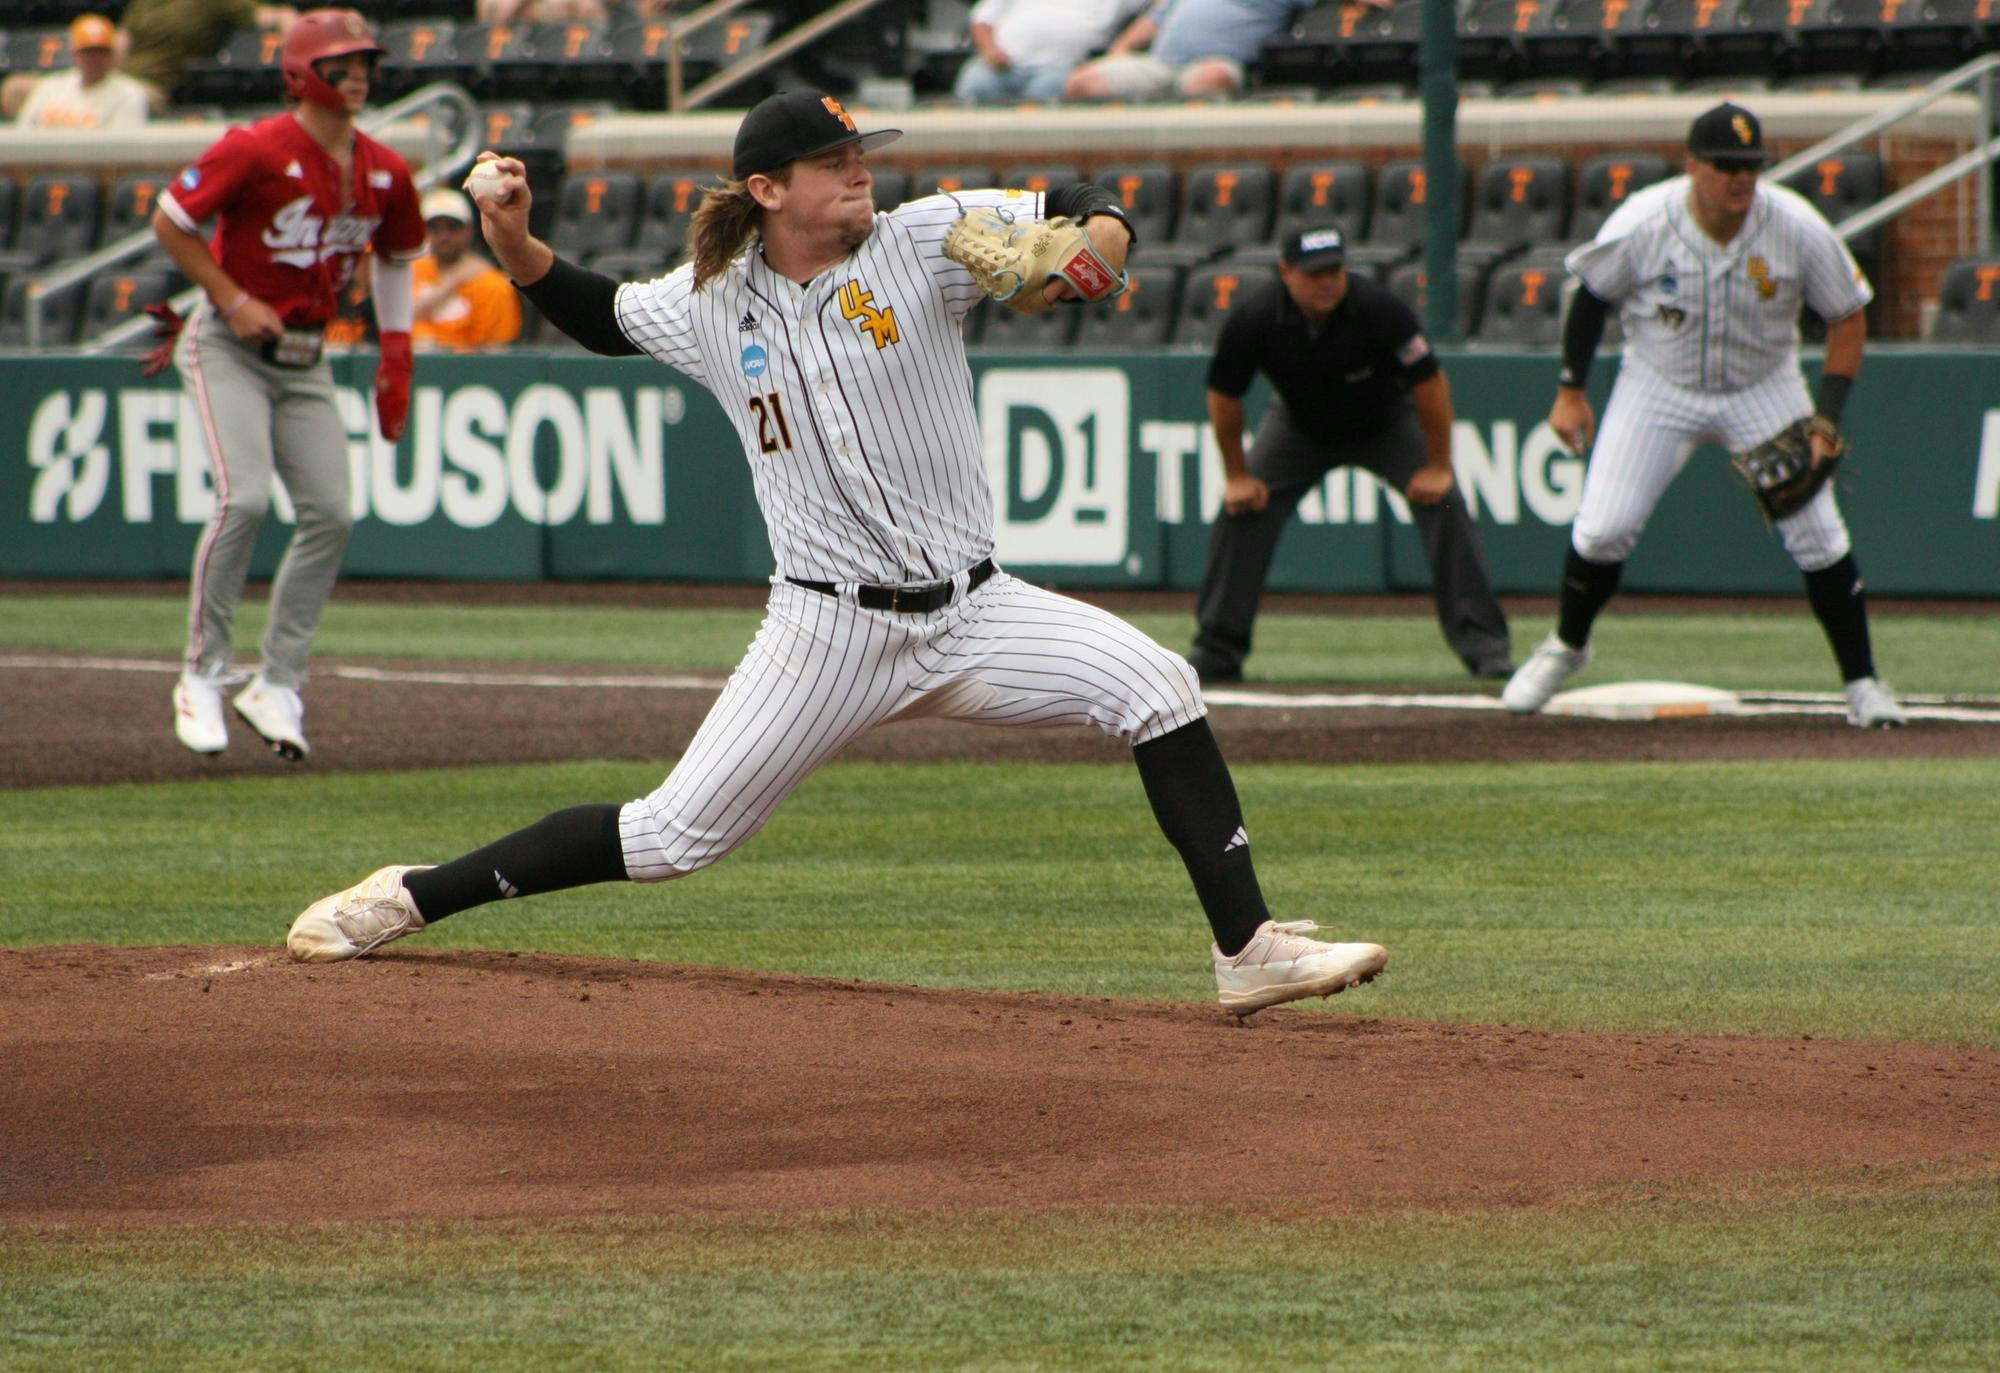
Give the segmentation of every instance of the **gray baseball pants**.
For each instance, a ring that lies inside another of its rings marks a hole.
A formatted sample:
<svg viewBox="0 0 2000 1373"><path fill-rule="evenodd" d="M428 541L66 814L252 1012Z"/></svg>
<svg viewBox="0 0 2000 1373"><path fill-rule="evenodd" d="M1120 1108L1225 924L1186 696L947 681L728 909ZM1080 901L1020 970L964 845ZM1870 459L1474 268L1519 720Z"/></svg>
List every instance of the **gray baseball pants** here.
<svg viewBox="0 0 2000 1373"><path fill-rule="evenodd" d="M353 528L345 427L335 405L330 367L324 359L309 368L281 367L266 360L258 349L237 340L227 325L204 306L183 332L174 361L192 396L214 483L216 507L197 544L192 567L186 666L191 674L218 678L229 666L233 644L233 623L258 535L271 505L273 476L280 478L296 513L296 528L271 585L267 630L262 645L262 670L267 682L296 690L304 683L309 649L339 571Z"/></svg>
<svg viewBox="0 0 2000 1373"><path fill-rule="evenodd" d="M1252 647L1252 628L1272 558L1285 525L1304 496L1336 466L1362 466L1400 493L1426 462L1425 439L1413 409L1407 408L1376 434L1329 444L1311 437L1298 427L1281 401L1274 397L1245 461L1249 472L1265 481L1271 497L1263 510L1233 515L1220 512L1212 528L1209 558L1198 600L1195 657L1205 667L1239 668ZM1445 640L1471 672L1486 672L1510 661L1509 629L1484 565L1482 543L1461 496L1455 491L1442 505L1411 507L1432 574L1436 611Z"/></svg>

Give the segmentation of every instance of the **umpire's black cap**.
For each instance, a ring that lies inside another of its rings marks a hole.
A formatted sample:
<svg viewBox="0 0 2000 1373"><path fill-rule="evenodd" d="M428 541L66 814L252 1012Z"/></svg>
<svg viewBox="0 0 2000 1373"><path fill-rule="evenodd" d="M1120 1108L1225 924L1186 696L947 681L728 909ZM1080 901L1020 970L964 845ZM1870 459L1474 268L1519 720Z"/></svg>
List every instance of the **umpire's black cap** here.
<svg viewBox="0 0 2000 1373"><path fill-rule="evenodd" d="M744 116L736 136L733 155L733 176L738 182L799 159L817 156L853 142L867 152L900 138L900 128L862 133L838 100L819 91L778 92L757 104Z"/></svg>
<svg viewBox="0 0 2000 1373"><path fill-rule="evenodd" d="M1344 237L1338 226L1305 226L1287 237L1281 246L1280 259L1285 266L1311 272L1342 265L1346 262Z"/></svg>
<svg viewBox="0 0 2000 1373"><path fill-rule="evenodd" d="M1770 161L1770 155L1763 142L1760 122L1747 108L1726 101L1703 113L1691 125L1688 137L1688 150L1694 157L1707 161L1718 159L1763 165Z"/></svg>

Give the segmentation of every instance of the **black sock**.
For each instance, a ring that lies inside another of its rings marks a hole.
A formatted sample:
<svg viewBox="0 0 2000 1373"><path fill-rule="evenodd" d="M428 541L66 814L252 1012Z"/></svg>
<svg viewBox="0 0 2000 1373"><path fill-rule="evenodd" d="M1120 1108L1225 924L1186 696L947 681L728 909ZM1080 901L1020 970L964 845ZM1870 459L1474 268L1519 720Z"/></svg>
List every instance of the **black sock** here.
<svg viewBox="0 0 2000 1373"><path fill-rule="evenodd" d="M1226 956L1240 952L1261 924L1270 918L1254 871L1237 795L1224 758L1205 718L1133 747L1133 756L1161 830L1182 856L1219 948Z"/></svg>
<svg viewBox="0 0 2000 1373"><path fill-rule="evenodd" d="M538 822L460 858L423 872L405 875L404 884L427 924L459 911L509 897L531 895L595 883L627 880L618 821L620 807L612 804L588 804L551 813Z"/></svg>
<svg viewBox="0 0 2000 1373"><path fill-rule="evenodd" d="M1594 620L1616 590L1622 574L1623 562L1599 563L1588 561L1571 547L1567 555L1563 572L1557 633L1559 639L1574 650L1587 646Z"/></svg>
<svg viewBox="0 0 2000 1373"><path fill-rule="evenodd" d="M1830 567L1803 574L1811 606L1826 634L1845 682L1875 675L1863 583L1851 552Z"/></svg>

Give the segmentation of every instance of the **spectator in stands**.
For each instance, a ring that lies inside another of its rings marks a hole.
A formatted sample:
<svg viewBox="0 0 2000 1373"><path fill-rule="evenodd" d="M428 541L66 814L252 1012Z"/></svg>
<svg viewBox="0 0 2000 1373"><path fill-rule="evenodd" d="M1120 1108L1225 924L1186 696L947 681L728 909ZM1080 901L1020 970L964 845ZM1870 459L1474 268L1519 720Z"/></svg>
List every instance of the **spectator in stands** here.
<svg viewBox="0 0 2000 1373"><path fill-rule="evenodd" d="M190 63L215 56L237 29L251 25L285 34L299 13L291 6L259 3L255 0L131 0L121 20L130 45L124 61L124 72L148 87L149 100L155 115L167 108Z"/></svg>
<svg viewBox="0 0 2000 1373"><path fill-rule="evenodd" d="M16 87L24 98L18 106L18 124L28 128L85 130L135 127L148 120L148 95L145 86L118 70L117 32L111 20L98 14L85 14L72 21L69 32L73 68L26 79L26 85ZM0 96L9 110L16 108L11 98ZM10 86L23 78L9 78Z"/></svg>
<svg viewBox="0 0 2000 1373"><path fill-rule="evenodd" d="M1139 101L1233 95L1243 87L1246 69L1266 43L1318 0L1159 0L1115 38L1104 57L1075 69L1066 84L1063 97L1070 101Z"/></svg>
<svg viewBox="0 0 2000 1373"><path fill-rule="evenodd" d="M954 98L966 105L995 105L1024 100L1051 103L1061 101L1066 81L1078 65L1105 45L1150 0L980 0L970 13L970 37L975 53L964 63L954 84Z"/></svg>
<svg viewBox="0 0 2000 1373"><path fill-rule="evenodd" d="M477 0L475 12L479 22L493 24L509 24L533 22L606 22L607 11L603 0Z"/></svg>
<svg viewBox="0 0 2000 1373"><path fill-rule="evenodd" d="M468 198L458 190L442 187L427 192L420 203L429 236L430 253L414 264L415 319L413 333L417 348L463 351L509 344L518 338L523 322L518 296L509 278L472 248L474 210Z"/></svg>

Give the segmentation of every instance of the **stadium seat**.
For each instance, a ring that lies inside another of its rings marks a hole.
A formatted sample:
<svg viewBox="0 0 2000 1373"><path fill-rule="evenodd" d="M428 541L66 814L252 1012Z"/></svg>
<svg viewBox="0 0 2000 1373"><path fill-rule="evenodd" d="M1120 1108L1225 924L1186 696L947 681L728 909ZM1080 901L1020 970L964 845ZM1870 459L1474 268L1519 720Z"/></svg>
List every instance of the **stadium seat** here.
<svg viewBox="0 0 2000 1373"><path fill-rule="evenodd" d="M642 212L634 248L667 257L678 254L685 240L690 219L701 198L702 188L721 184L724 173L710 169L685 167L664 170L653 174L647 181Z"/></svg>
<svg viewBox="0 0 2000 1373"><path fill-rule="evenodd" d="M481 148L512 154L516 149L532 146L536 108L527 102L482 103L479 110L483 129L480 144Z"/></svg>
<svg viewBox="0 0 2000 1373"><path fill-rule="evenodd" d="M16 29L8 35L5 50L5 70L11 74L52 72L72 65L67 27Z"/></svg>
<svg viewBox="0 0 2000 1373"><path fill-rule="evenodd" d="M97 243L101 189L96 177L88 175L41 175L28 181L22 199L13 250L37 266L91 252Z"/></svg>
<svg viewBox="0 0 2000 1373"><path fill-rule="evenodd" d="M537 149L551 150L566 163L566 153L569 136L577 129L597 120L618 113L618 105L603 101L580 101L545 105L536 110L533 121L532 138Z"/></svg>
<svg viewBox="0 0 2000 1373"><path fill-rule="evenodd" d="M149 232L157 193L170 180L166 174L141 173L119 177L111 186L107 194L100 242L108 246L142 229Z"/></svg>
<svg viewBox="0 0 2000 1373"><path fill-rule="evenodd" d="M1786 184L1812 201L1830 223L1836 224L1882 199L1885 175L1881 154L1861 148L1827 156L1793 176ZM1882 225L1850 241L1850 248L1871 277L1875 275L1880 256Z"/></svg>
<svg viewBox="0 0 2000 1373"><path fill-rule="evenodd" d="M1523 74L1531 78L1571 77L1595 81L1617 74L1615 39L1621 32L1636 28L1641 17L1639 0L1558 0L1545 26L1522 35Z"/></svg>
<svg viewBox="0 0 2000 1373"><path fill-rule="evenodd" d="M1373 245L1396 245L1418 248L1425 242L1428 195L1428 174L1421 159L1394 159L1384 164L1378 176L1374 211L1371 219L1367 242ZM1461 208L1464 201L1464 186L1460 185Z"/></svg>
<svg viewBox="0 0 2000 1373"><path fill-rule="evenodd" d="M81 283L74 283L43 298L39 346L64 346L74 342L81 309L83 288ZM25 347L29 344L28 305L29 279L17 274L8 281L4 297L0 302L0 347Z"/></svg>
<svg viewBox="0 0 2000 1373"><path fill-rule="evenodd" d="M134 270L101 273L91 280L84 298L79 338L87 341L138 316L146 306L163 302L171 297L176 275L165 268L141 268ZM142 334L128 346L136 348L151 346L150 334Z"/></svg>
<svg viewBox="0 0 2000 1373"><path fill-rule="evenodd" d="M626 93L619 80L620 64L611 49L608 26L601 22L540 22L532 25L531 44L540 65L540 79L551 97L562 100L599 99L622 101Z"/></svg>
<svg viewBox="0 0 2000 1373"><path fill-rule="evenodd" d="M576 173L563 178L550 240L566 254L578 255L630 248L636 235L644 193L637 172L620 170Z"/></svg>
<svg viewBox="0 0 2000 1373"><path fill-rule="evenodd" d="M920 199L946 192L990 188L997 184L997 176L991 166L963 165L931 167L916 174L911 188L911 199Z"/></svg>
<svg viewBox="0 0 2000 1373"><path fill-rule="evenodd" d="M1366 238L1370 203L1370 184L1367 166L1356 160L1301 162L1286 169L1281 182L1273 238L1279 242L1303 227L1332 223L1338 226L1351 244Z"/></svg>
<svg viewBox="0 0 2000 1373"><path fill-rule="evenodd" d="M1482 167L1476 185L1466 243L1461 245L1461 252L1473 245L1491 245L1497 254L1513 252L1533 244L1563 242L1569 203L1569 166L1562 158L1550 154L1496 158Z"/></svg>
<svg viewBox="0 0 2000 1373"><path fill-rule="evenodd" d="M1710 41L1718 27L1725 0L1648 0L1636 28L1622 25L1611 39L1613 64L1621 75L1664 77L1677 83L1705 71L1710 58Z"/></svg>
<svg viewBox="0 0 2000 1373"><path fill-rule="evenodd" d="M1795 24L1799 71L1808 73L1849 75L1859 81L1875 73L1890 42L1883 13L1884 0L1814 0Z"/></svg>
<svg viewBox="0 0 2000 1373"><path fill-rule="evenodd" d="M395 21L383 27L379 39L385 50L381 65L385 97L392 99L424 85L445 80L463 84L470 69L458 60L455 47L456 23L444 18L409 18Z"/></svg>
<svg viewBox="0 0 2000 1373"><path fill-rule="evenodd" d="M909 199L910 178L907 170L897 167L871 165L870 169L874 182L874 202L879 211L892 210Z"/></svg>
<svg viewBox="0 0 2000 1373"><path fill-rule="evenodd" d="M1188 276L1177 307L1170 342L1179 345L1212 346L1228 313L1245 291L1275 279L1275 272L1269 267L1218 264L1196 268Z"/></svg>
<svg viewBox="0 0 2000 1373"><path fill-rule="evenodd" d="M989 315L980 338L981 346L1044 351L1062 351L1068 348L1078 329L1085 311L1081 308L1055 308L1035 314L1021 314L994 303L987 303L980 310Z"/></svg>
<svg viewBox="0 0 2000 1373"><path fill-rule="evenodd" d="M2000 42L2000 28L1996 28L1992 0L1880 0L1885 46L1881 55L1881 69L1886 72L1942 72L1959 66Z"/></svg>
<svg viewBox="0 0 2000 1373"><path fill-rule="evenodd" d="M1179 266L1145 266L1129 267L1127 290L1111 301L1082 310L1083 320L1075 342L1078 348L1109 349L1156 346L1166 342L1174 325L1177 299L1184 272Z"/></svg>
<svg viewBox="0 0 2000 1373"><path fill-rule="evenodd" d="M1259 90L1290 83L1313 90L1333 83L1338 47L1344 36L1343 30L1358 20L1360 5L1324 4L1307 11L1287 30L1266 41L1257 60Z"/></svg>
<svg viewBox="0 0 2000 1373"><path fill-rule="evenodd" d="M1115 164L1100 167L1095 178L1096 183L1116 193L1139 241L1145 249L1167 242L1172 235L1177 197L1176 173L1168 163Z"/></svg>
<svg viewBox="0 0 2000 1373"><path fill-rule="evenodd" d="M999 185L1006 188L1018 188L1033 191L1044 192L1084 181L1080 168L1073 164L1031 164L1006 168L1000 175Z"/></svg>
<svg viewBox="0 0 2000 1373"><path fill-rule="evenodd" d="M1593 239L1604 221L1633 192L1667 177L1671 173L1666 157L1654 151L1636 150L1600 154L1587 159L1579 169L1577 202L1567 237L1573 242L1580 243Z"/></svg>
<svg viewBox="0 0 2000 1373"><path fill-rule="evenodd" d="M2000 257L1973 257L1960 258L1948 266L1943 278L1937 312L1929 335L1932 342L1977 345L1991 347L2000 344Z"/></svg>
<svg viewBox="0 0 2000 1373"><path fill-rule="evenodd" d="M1456 269L1458 295L1455 316L1455 330L1460 339L1471 338L1477 325L1483 282L1480 269L1460 262ZM1408 262L1391 270L1386 280L1387 289L1417 313L1420 320L1427 320L1428 292L1428 274L1422 262Z"/></svg>
<svg viewBox="0 0 2000 1373"><path fill-rule="evenodd" d="M1407 87L1417 69L1425 0L1396 0L1388 9L1373 9L1356 17L1342 44L1333 75L1344 85L1394 83Z"/></svg>
<svg viewBox="0 0 2000 1373"><path fill-rule="evenodd" d="M665 105L668 25L663 18L649 18L614 24L608 36L610 55L629 104L636 108L659 108Z"/></svg>
<svg viewBox="0 0 2000 1373"><path fill-rule="evenodd" d="M1190 170L1183 185L1175 243L1214 252L1268 238L1274 209L1274 178L1270 167L1264 163L1234 162L1202 165Z"/></svg>
<svg viewBox="0 0 2000 1373"><path fill-rule="evenodd" d="M1561 334L1561 288L1566 276L1561 270L1531 264L1504 264L1493 271L1488 279L1475 342L1486 345L1502 344L1518 347L1543 348L1559 343Z"/></svg>
<svg viewBox="0 0 2000 1373"><path fill-rule="evenodd" d="M231 106L281 100L285 93L278 62L283 36L277 30L245 27L233 32L213 58L191 62L175 92L176 99L192 103L205 102Z"/></svg>
<svg viewBox="0 0 2000 1373"><path fill-rule="evenodd" d="M1548 21L1542 0L1474 0L1459 16L1457 28L1457 69L1461 79L1481 79L1502 82L1521 74L1525 36L1546 30Z"/></svg>
<svg viewBox="0 0 2000 1373"><path fill-rule="evenodd" d="M546 67L538 59L533 46L533 26L529 24L475 23L457 29L453 46L461 64L462 81L482 100L504 97L509 100L534 102L549 97L543 78Z"/></svg>
<svg viewBox="0 0 2000 1373"><path fill-rule="evenodd" d="M681 55L684 87L693 85L722 69L758 51L769 41L774 24L772 14L754 10L738 10L708 24L682 41Z"/></svg>
<svg viewBox="0 0 2000 1373"><path fill-rule="evenodd" d="M1812 0L1724 0L1724 13L1709 38L1707 70L1714 75L1745 74L1778 78L1797 70L1800 57L1798 21Z"/></svg>

